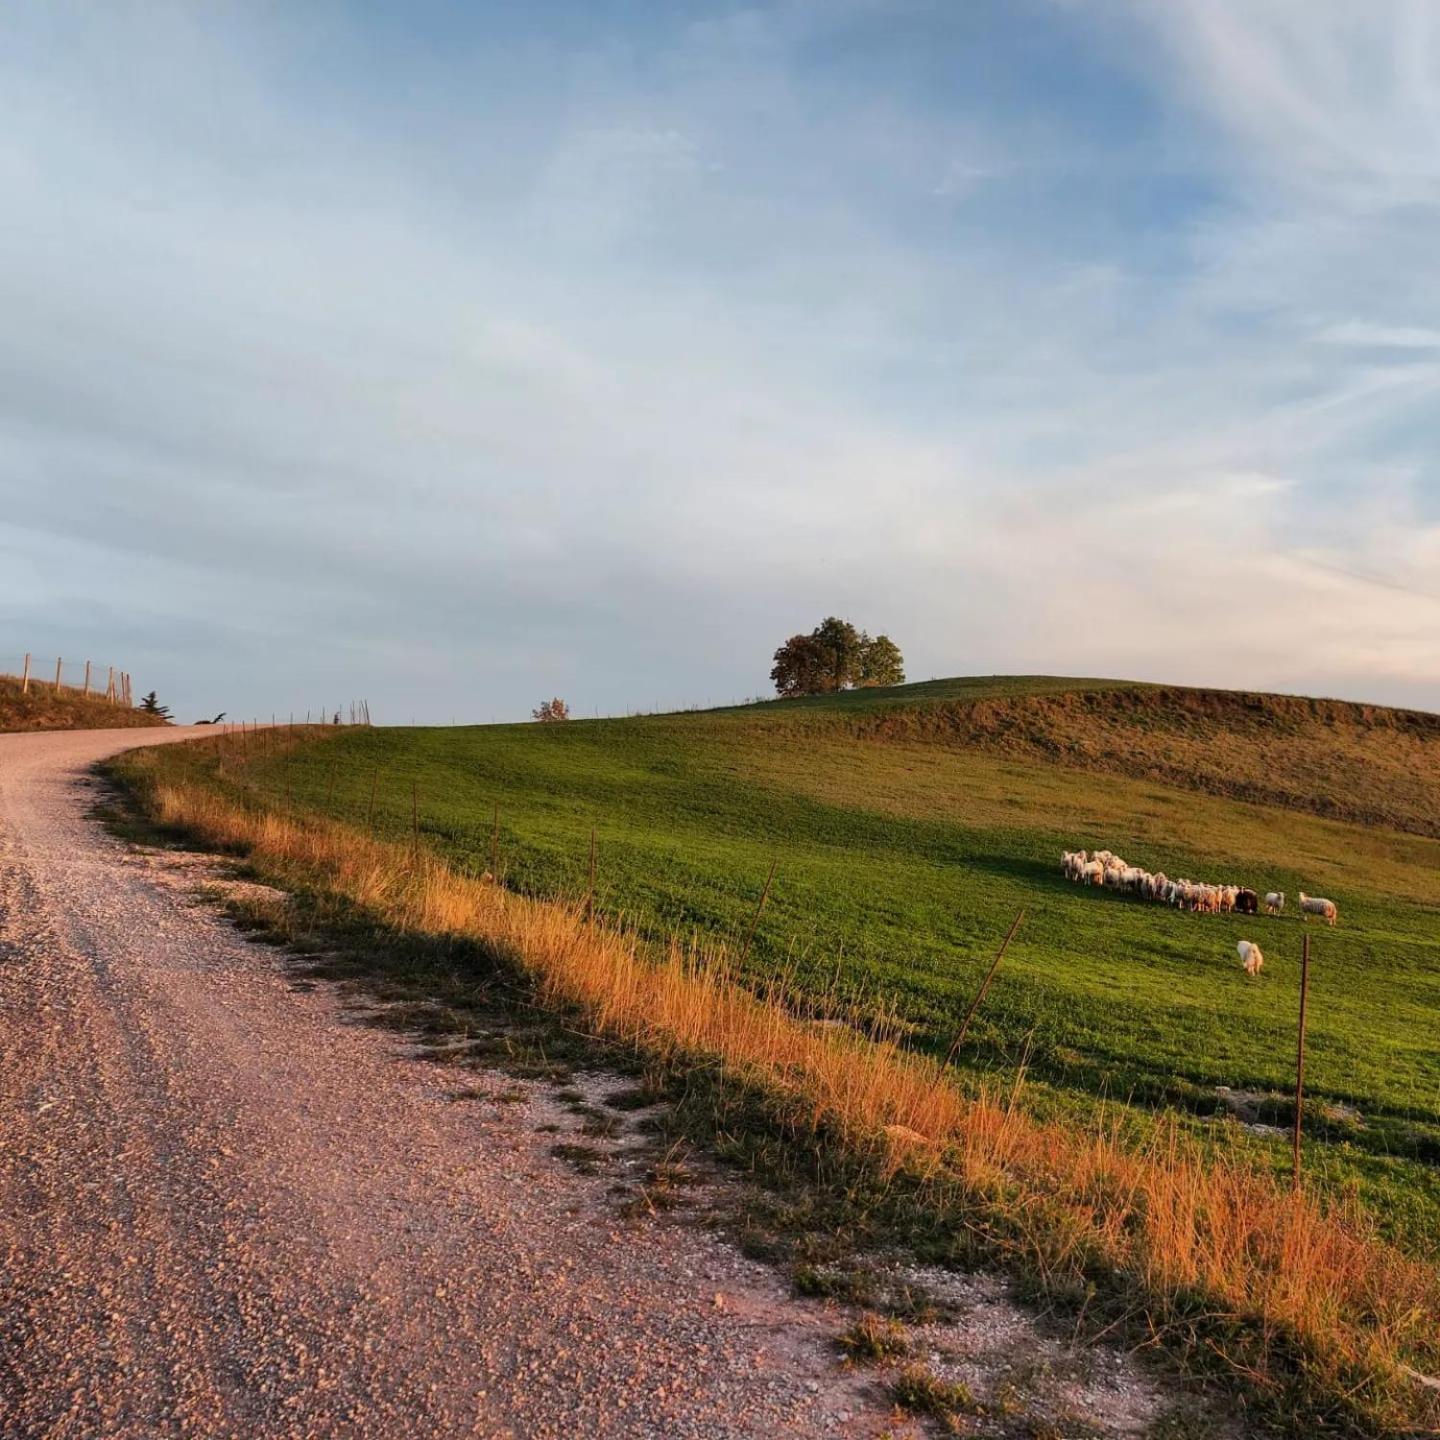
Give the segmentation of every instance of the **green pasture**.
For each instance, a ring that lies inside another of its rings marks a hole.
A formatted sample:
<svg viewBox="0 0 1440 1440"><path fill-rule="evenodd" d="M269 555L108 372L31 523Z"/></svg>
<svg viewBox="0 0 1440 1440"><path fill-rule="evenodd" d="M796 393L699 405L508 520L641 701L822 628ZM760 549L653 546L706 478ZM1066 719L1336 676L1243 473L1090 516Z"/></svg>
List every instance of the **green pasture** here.
<svg viewBox="0 0 1440 1440"><path fill-rule="evenodd" d="M827 734L819 718L852 706L1042 692L1082 683L1035 679L959 682L717 711L547 725L348 730L247 767L248 782L273 799L364 823L373 798L376 829L406 835L417 800L422 838L464 868L487 870L496 805L504 883L541 896L583 892L592 825L598 837L598 907L657 940L698 931L740 945L773 858L777 876L746 967L755 982L782 979L797 1003L819 998L862 1015L893 1006L919 1046L944 1052L1000 937L1022 907L1026 917L960 1060L966 1077L1009 1076L1024 1062L1034 1103L1060 1113L1093 1111L1098 1100L1128 1102L1137 1117L1168 1106L1197 1129L1214 1128L1215 1086L1283 1093L1292 1082L1300 947L1299 890L1338 901L1340 927L1311 926L1313 957L1307 1080L1314 1103L1310 1162L1330 1185L1352 1189L1400 1239L1433 1254L1440 1244L1440 842L1108 776L1005 761L933 743L888 743ZM1288 892L1291 909L1283 919L1193 915L1064 882L1057 866L1062 847L1107 847L1152 870ZM1258 981L1243 974L1234 947L1241 937L1260 942L1267 961ZM1245 1141L1283 1165L1289 1145L1279 1138ZM1261 1118L1286 1121L1279 1101L1264 1101Z"/></svg>

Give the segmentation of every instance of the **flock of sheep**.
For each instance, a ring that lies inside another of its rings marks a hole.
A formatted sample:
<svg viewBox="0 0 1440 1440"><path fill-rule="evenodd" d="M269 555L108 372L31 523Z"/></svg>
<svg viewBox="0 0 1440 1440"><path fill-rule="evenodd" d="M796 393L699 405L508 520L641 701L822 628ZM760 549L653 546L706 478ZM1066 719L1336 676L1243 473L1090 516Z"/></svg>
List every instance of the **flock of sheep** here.
<svg viewBox="0 0 1440 1440"><path fill-rule="evenodd" d="M1172 880L1162 873L1153 873L1129 864L1109 850L1098 850L1092 854L1084 850L1062 852L1062 872L1071 882L1114 889L1197 913L1232 913L1258 915L1261 898L1256 891L1237 885L1217 885L1183 879ZM1330 900L1299 893L1302 920L1316 914L1333 926L1338 921L1338 906ZM1259 945L1244 939L1236 946L1244 970L1254 978L1264 963ZM1269 892L1263 897L1267 915L1282 914L1286 900L1283 892Z"/></svg>

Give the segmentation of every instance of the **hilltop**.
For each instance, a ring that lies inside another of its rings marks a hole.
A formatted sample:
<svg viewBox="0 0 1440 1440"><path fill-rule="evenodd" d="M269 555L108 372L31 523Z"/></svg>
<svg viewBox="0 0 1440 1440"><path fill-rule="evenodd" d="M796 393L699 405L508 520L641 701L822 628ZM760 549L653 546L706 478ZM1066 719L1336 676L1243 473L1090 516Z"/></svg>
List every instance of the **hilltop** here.
<svg viewBox="0 0 1440 1440"><path fill-rule="evenodd" d="M940 745L1079 769L1161 781L1168 785L1429 836L1440 836L1440 715L1360 703L1262 693L1056 677L983 677L950 680L739 707L699 714L780 727L812 738Z"/></svg>
<svg viewBox="0 0 1440 1440"><path fill-rule="evenodd" d="M53 685L32 679L28 694L22 694L21 682L13 677L0 676L0 732L76 729L103 729L142 726L162 726L169 723L139 710L110 702L101 695L83 696L74 689L63 687L57 692Z"/></svg>

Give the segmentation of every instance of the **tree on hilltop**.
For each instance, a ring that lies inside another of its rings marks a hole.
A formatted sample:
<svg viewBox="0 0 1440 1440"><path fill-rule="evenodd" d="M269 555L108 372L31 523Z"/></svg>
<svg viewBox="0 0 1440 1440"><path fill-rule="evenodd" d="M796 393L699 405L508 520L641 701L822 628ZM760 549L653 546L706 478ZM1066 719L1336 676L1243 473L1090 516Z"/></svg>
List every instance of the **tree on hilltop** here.
<svg viewBox="0 0 1440 1440"><path fill-rule="evenodd" d="M153 690L143 697L138 708L143 712L161 719L171 719L171 713L168 707L158 702L157 692Z"/></svg>
<svg viewBox="0 0 1440 1440"><path fill-rule="evenodd" d="M882 634L873 638L847 621L833 616L825 618L809 635L794 635L775 652L771 677L781 698L827 693L854 688L900 684L904 681L903 656L891 638Z"/></svg>
<svg viewBox="0 0 1440 1440"><path fill-rule="evenodd" d="M828 688L825 652L813 635L794 635L775 652L771 677L780 696L786 698L819 693Z"/></svg>
<svg viewBox="0 0 1440 1440"><path fill-rule="evenodd" d="M545 701L536 709L532 711L532 719L538 722L545 723L568 721L570 714L568 705L559 696Z"/></svg>
<svg viewBox="0 0 1440 1440"><path fill-rule="evenodd" d="M860 663L860 677L855 684L864 687L880 687L903 684L905 679L903 657L897 645L887 635L881 634L871 639L862 647Z"/></svg>

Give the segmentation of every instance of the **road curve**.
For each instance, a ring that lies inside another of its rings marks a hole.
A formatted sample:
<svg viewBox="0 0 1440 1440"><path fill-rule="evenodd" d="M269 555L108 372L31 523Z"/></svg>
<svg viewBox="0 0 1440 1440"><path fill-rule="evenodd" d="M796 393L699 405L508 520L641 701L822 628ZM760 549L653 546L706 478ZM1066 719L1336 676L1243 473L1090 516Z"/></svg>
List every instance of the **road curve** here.
<svg viewBox="0 0 1440 1440"><path fill-rule="evenodd" d="M0 735L0 1435L7 1440L192 1436L301 1437L878 1435L887 1425L884 1402L833 1366L822 1318L713 1236L678 1225L618 1221L599 1181L575 1176L509 1107L447 1101L455 1076L414 1058L386 1033L346 1022L330 990L298 991L278 958L149 875L89 818L91 764L122 749L208 733L179 729Z"/></svg>

